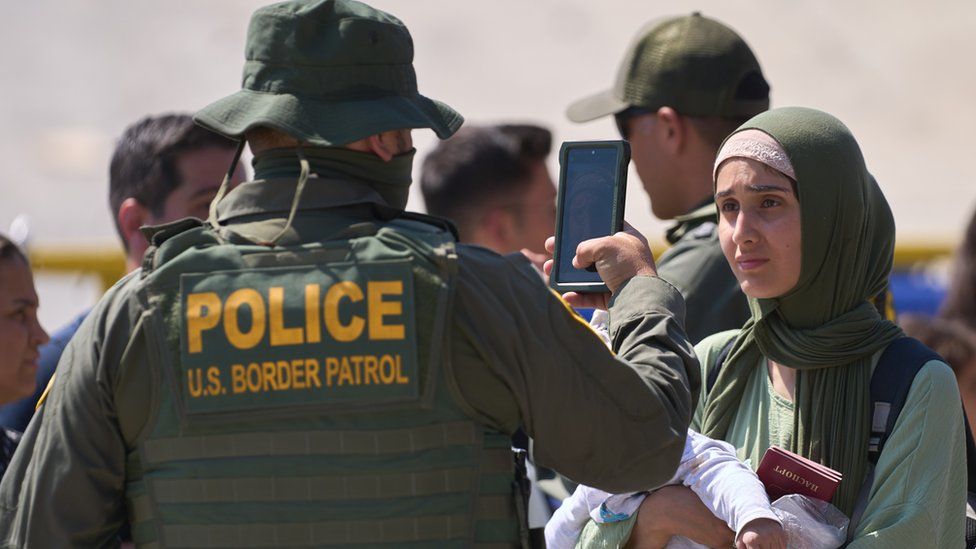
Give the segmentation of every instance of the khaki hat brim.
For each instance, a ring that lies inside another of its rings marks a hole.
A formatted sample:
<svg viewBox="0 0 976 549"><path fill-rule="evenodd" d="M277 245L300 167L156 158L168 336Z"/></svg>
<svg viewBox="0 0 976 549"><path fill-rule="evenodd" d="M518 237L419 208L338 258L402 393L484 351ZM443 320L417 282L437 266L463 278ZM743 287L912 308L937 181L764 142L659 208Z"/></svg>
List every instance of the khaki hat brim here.
<svg viewBox="0 0 976 549"><path fill-rule="evenodd" d="M442 139L448 138L460 128L464 120L460 114L448 105L421 95L405 96L390 96L366 99L325 101L298 97L290 94L262 92L244 89L206 106L195 114L194 119L197 124L231 138L239 138L248 130L257 126L266 126L278 129L302 141L321 146L334 146L347 144L384 131L407 128L430 128Z"/></svg>
<svg viewBox="0 0 976 549"><path fill-rule="evenodd" d="M593 120L620 112L631 106L630 104L620 99L615 96L613 90L608 90L588 96L573 103L567 108L566 115L571 121L579 123Z"/></svg>

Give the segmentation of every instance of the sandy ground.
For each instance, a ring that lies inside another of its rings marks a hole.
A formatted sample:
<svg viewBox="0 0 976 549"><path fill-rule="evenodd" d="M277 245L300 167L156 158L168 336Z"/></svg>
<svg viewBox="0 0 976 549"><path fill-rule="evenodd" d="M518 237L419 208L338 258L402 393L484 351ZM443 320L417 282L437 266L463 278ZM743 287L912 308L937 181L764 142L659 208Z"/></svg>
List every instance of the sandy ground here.
<svg viewBox="0 0 976 549"><path fill-rule="evenodd" d="M609 86L623 52L635 31L647 20L698 9L735 27L754 46L771 86L774 105L806 105L829 111L845 121L858 137L870 167L885 190L895 214L900 242L952 242L976 204L976 186L972 182L970 132L976 125L976 32L976 3L959 1L922 3L758 0L746 3L553 0L474 2L463 0L381 0L374 4L399 16L413 32L421 91L454 106L472 122L523 120L550 125L558 140L615 138L610 120L575 126L564 119L564 108L574 99ZM114 140L126 125L148 113L194 110L238 88L248 16L261 2L242 0L148 1L144 2L40 0L6 5L0 37L0 119L4 131L0 137L0 227L6 228L17 214L29 215L33 245L114 245L115 237L107 206L107 167ZM626 217L654 239L666 225L652 217L636 176L632 174ZM87 304L86 292L67 295L45 289L55 322ZM417 132L418 163L435 138L428 132ZM411 209L424 210L418 192L410 201Z"/></svg>

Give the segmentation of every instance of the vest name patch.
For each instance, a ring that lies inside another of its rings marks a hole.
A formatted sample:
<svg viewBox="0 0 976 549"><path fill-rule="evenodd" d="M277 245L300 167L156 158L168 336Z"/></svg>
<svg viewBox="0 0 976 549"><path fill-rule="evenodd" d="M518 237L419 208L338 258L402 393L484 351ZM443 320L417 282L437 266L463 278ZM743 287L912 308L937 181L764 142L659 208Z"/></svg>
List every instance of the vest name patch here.
<svg viewBox="0 0 976 549"><path fill-rule="evenodd" d="M187 413L200 413L251 410L309 404L390 402L418 398L419 388L413 281L410 262L397 261L228 271L182 275L181 280L181 385Z"/></svg>

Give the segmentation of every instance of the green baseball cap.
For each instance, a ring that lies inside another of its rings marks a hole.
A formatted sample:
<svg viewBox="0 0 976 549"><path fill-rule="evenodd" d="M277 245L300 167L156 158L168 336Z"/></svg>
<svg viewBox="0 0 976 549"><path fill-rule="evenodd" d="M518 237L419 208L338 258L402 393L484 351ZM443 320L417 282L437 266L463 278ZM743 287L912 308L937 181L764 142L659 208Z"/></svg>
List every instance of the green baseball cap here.
<svg viewBox="0 0 976 549"><path fill-rule="evenodd" d="M414 53L412 38L404 24L392 15L352 0L319 0L315 1L287 1L260 8L252 16L247 34L242 90L202 108L193 118L198 124L231 138L239 138L245 131L256 126L272 127L303 141L322 146L343 145L383 131L406 128L430 128L442 139L449 137L463 124L463 117L449 106L419 94L412 61Z"/></svg>
<svg viewBox="0 0 976 549"><path fill-rule="evenodd" d="M731 28L696 12L689 15L651 23L642 29L631 44L617 74L613 88L576 101L567 110L567 117L574 122L583 122L620 112L631 107L653 109L668 106L687 116L735 116L750 117L769 109L769 88L756 58L746 42Z"/></svg>

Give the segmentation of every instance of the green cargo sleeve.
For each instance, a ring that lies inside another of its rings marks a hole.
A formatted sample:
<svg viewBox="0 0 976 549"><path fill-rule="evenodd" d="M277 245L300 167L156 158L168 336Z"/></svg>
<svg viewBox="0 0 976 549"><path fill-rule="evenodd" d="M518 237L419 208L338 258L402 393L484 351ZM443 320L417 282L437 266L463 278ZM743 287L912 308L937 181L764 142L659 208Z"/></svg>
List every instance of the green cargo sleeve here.
<svg viewBox="0 0 976 549"><path fill-rule="evenodd" d="M117 533L124 520L124 502L126 449L119 426L113 394L115 367L129 343L132 320L124 299L118 299L117 285L88 316L68 345L60 361L48 393L31 422L8 470L0 484L0 529L3 547L101 547L117 544Z"/></svg>
<svg viewBox="0 0 976 549"><path fill-rule="evenodd" d="M508 258L503 262L475 253L462 258L456 304L456 335L452 343L453 372L461 398L479 418L507 433L521 426L534 440L534 456L537 464L553 468L575 481L613 492L635 491L655 487L671 478L680 458L699 385L699 365L682 327L684 308L681 295L673 286L656 277L635 277L618 292L610 307L612 351L523 260Z"/></svg>

